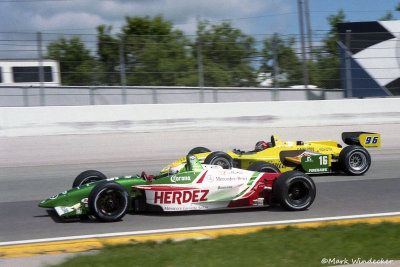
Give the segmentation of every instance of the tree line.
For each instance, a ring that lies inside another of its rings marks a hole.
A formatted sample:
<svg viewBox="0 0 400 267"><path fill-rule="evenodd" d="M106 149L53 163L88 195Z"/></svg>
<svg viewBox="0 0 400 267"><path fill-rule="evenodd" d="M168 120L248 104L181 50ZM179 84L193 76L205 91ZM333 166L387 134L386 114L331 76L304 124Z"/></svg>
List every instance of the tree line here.
<svg viewBox="0 0 400 267"><path fill-rule="evenodd" d="M274 73L274 69L278 68L280 75L271 78L278 79L280 87L303 84L303 73L302 64L296 46L294 37L275 35L266 38L259 42L253 37L245 34L240 29L234 28L230 22L223 22L219 24L212 24L206 21L198 21L196 37L191 39L181 31L174 28L172 22L159 15L154 17L145 16L125 17L125 23L117 34L112 34L112 27L107 25L98 25L96 41L97 47L96 51L90 51L79 37L61 38L50 43L47 47L47 58L58 60L60 64L62 84L67 85L122 85L120 84L143 86L193 86L228 87L259 86L258 73ZM338 35L336 28L337 23L344 22L346 18L342 10L335 15L331 15L327 18L331 27L329 32L322 38L322 45L312 50L311 55L307 62L309 71L310 83L322 88L341 88L339 54L337 45Z"/></svg>

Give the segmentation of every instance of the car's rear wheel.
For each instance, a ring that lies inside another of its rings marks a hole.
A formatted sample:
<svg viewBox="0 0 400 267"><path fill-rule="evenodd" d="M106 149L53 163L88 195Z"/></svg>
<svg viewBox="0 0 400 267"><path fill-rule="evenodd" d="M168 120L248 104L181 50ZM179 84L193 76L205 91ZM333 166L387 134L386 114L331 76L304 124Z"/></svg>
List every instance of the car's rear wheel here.
<svg viewBox="0 0 400 267"><path fill-rule="evenodd" d="M210 153L205 159L203 164L218 165L225 169L231 169L233 166L233 161L232 157L228 154L224 152L220 151Z"/></svg>
<svg viewBox="0 0 400 267"><path fill-rule="evenodd" d="M274 173L280 173L280 170L275 165L271 164L272 163L258 161L251 164L248 168L248 170L253 171L259 172Z"/></svg>
<svg viewBox="0 0 400 267"><path fill-rule="evenodd" d="M205 153L210 152L212 151L207 148L203 147L194 147L196 148L191 149L188 154L195 155L193 154Z"/></svg>
<svg viewBox="0 0 400 267"><path fill-rule="evenodd" d="M366 149L360 146L351 145L343 148L339 155L339 165L341 170L350 175L361 175L368 171L371 164L371 159L370 155Z"/></svg>
<svg viewBox="0 0 400 267"><path fill-rule="evenodd" d="M287 210L291 210L298 211L307 209L313 202L315 198L316 194L316 188L314 183L312 179L307 175L301 172L295 171L290 171L284 173L278 177L274 183L273 190L273 196L280 205Z"/></svg>
<svg viewBox="0 0 400 267"><path fill-rule="evenodd" d="M107 179L107 177L102 173L98 171L94 170L88 170L79 174L75 179L72 186L73 188L76 187L93 182Z"/></svg>
<svg viewBox="0 0 400 267"><path fill-rule="evenodd" d="M120 220L126 213L128 211L129 197L128 193L125 188L121 185L117 183L113 182L102 182L94 187L90 193L88 199L89 209L91 214L101 221L110 222Z"/></svg>

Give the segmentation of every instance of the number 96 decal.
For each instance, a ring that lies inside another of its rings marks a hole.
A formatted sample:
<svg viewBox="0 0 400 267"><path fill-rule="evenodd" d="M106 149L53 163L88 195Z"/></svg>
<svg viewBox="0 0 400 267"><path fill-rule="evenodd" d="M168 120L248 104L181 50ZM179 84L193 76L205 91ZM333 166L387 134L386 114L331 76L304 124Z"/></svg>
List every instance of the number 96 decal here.
<svg viewBox="0 0 400 267"><path fill-rule="evenodd" d="M374 134L368 133L366 134L361 134L359 138L360 140L361 145L365 147L380 147L381 140L380 139L380 134Z"/></svg>

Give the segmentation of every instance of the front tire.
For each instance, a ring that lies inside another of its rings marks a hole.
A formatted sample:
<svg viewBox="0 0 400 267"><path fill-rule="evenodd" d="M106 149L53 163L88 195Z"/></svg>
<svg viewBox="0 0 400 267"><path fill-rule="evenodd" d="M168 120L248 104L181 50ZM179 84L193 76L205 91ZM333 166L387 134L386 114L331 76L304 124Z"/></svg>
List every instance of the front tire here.
<svg viewBox="0 0 400 267"><path fill-rule="evenodd" d="M314 183L312 179L307 175L301 172L295 171L290 171L284 173L278 177L275 181L273 188L273 196L282 207L288 210L299 211L307 209L313 202L315 198L316 194L316 188Z"/></svg>
<svg viewBox="0 0 400 267"><path fill-rule="evenodd" d="M212 151L207 148L203 147L194 147L196 148L191 149L188 154L195 155L195 154L204 153L210 152Z"/></svg>
<svg viewBox="0 0 400 267"><path fill-rule="evenodd" d="M222 166L223 169L231 169L233 166L233 161L232 157L228 154L224 152L220 151L210 153L205 159L203 164L216 165Z"/></svg>
<svg viewBox="0 0 400 267"><path fill-rule="evenodd" d="M339 163L340 169L344 171L347 175L361 175L368 171L370 167L371 163L371 158L369 152L364 148L360 146L356 146L352 145L353 146L348 146L343 149L342 150L339 155Z"/></svg>
<svg viewBox="0 0 400 267"><path fill-rule="evenodd" d="M102 182L94 187L90 193L88 199L90 213L100 220L106 222L110 222L120 220L126 213L128 211L129 197L128 193L125 188L121 185L117 183L113 182Z"/></svg>
<svg viewBox="0 0 400 267"><path fill-rule="evenodd" d="M98 171L94 170L88 170L79 174L75 179L72 186L73 188L76 187L93 182L107 179L107 177L102 173Z"/></svg>
<svg viewBox="0 0 400 267"><path fill-rule="evenodd" d="M248 170L258 172L275 173L280 173L280 170L275 165L271 164L272 163L258 161L251 164L248 168Z"/></svg>

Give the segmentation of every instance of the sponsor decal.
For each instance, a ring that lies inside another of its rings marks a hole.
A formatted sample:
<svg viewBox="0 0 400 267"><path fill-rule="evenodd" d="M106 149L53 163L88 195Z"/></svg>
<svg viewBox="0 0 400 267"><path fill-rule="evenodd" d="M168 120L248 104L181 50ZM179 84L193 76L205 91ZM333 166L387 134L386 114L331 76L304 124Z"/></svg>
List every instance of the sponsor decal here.
<svg viewBox="0 0 400 267"><path fill-rule="evenodd" d="M322 151L332 151L332 148L327 147L323 147L318 150Z"/></svg>
<svg viewBox="0 0 400 267"><path fill-rule="evenodd" d="M309 169L309 172L312 173L324 172L328 172L328 168L317 168L315 169Z"/></svg>
<svg viewBox="0 0 400 267"><path fill-rule="evenodd" d="M176 183L176 182L185 181L191 181L191 177L189 176L178 176L174 175L170 177L171 182Z"/></svg>
<svg viewBox="0 0 400 267"><path fill-rule="evenodd" d="M234 187L232 186L218 186L218 190L222 190L231 189Z"/></svg>
<svg viewBox="0 0 400 267"><path fill-rule="evenodd" d="M307 147L307 149L306 147L307 151L315 152L313 151L315 151L314 147ZM297 148L297 150L304 150L304 149L302 146L301 148Z"/></svg>
<svg viewBox="0 0 400 267"><path fill-rule="evenodd" d="M64 214L69 212L72 211L71 208L67 207L60 207L63 213Z"/></svg>
<svg viewBox="0 0 400 267"><path fill-rule="evenodd" d="M157 204L178 204L191 203L207 201L207 196L209 192L209 190L186 190L184 191L156 191L154 197L154 203Z"/></svg>
<svg viewBox="0 0 400 267"><path fill-rule="evenodd" d="M305 162L310 163L314 162L312 161L314 160L310 157L312 156L307 156Z"/></svg>
<svg viewBox="0 0 400 267"><path fill-rule="evenodd" d="M194 205L192 206L164 206L163 209L165 211L180 211L197 210L204 210L209 208L207 206L203 207L203 206Z"/></svg>
<svg viewBox="0 0 400 267"><path fill-rule="evenodd" d="M246 173L242 170L238 169L233 169L235 170L231 170L230 173L231 174L242 174Z"/></svg>
<svg viewBox="0 0 400 267"><path fill-rule="evenodd" d="M211 183L212 182L214 182L214 177L212 175L208 175L207 177L207 181Z"/></svg>
<svg viewBox="0 0 400 267"><path fill-rule="evenodd" d="M83 198L81 201L82 203L87 204L88 202L88 198Z"/></svg>
<svg viewBox="0 0 400 267"><path fill-rule="evenodd" d="M67 213L75 212L77 215L82 214L82 205L79 203L76 204L70 207L61 206L55 207L55 209L59 216L63 215Z"/></svg>
<svg viewBox="0 0 400 267"><path fill-rule="evenodd" d="M217 176L216 178L215 176L216 181L223 181L223 182L227 181L231 182L229 181L245 181L249 180L248 178L238 177L221 177Z"/></svg>

